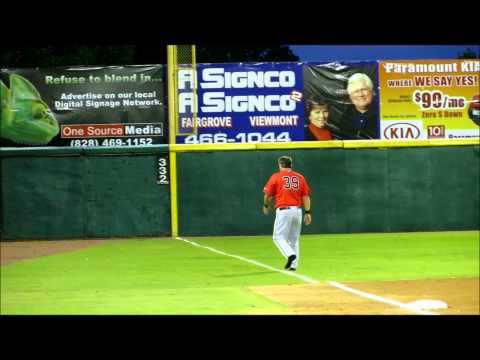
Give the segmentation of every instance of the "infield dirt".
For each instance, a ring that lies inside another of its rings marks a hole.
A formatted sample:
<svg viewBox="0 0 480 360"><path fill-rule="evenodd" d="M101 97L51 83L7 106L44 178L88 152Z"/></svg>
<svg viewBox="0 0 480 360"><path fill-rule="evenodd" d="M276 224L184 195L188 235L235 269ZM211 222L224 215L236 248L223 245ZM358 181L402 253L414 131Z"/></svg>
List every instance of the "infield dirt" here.
<svg viewBox="0 0 480 360"><path fill-rule="evenodd" d="M272 300L286 305L291 309L293 314L344 315L415 315L415 313L392 305L372 300L341 290L326 283L320 284L259 286L250 289ZM412 280L388 281L343 282L341 283L357 290L405 303L417 300L441 300L447 303L449 308L430 310L438 314L461 315L480 315L479 292L480 278Z"/></svg>
<svg viewBox="0 0 480 360"><path fill-rule="evenodd" d="M6 265L13 262L40 256L44 256L61 252L66 252L75 250L95 245L103 244L106 240L73 240L69 241L61 240L56 241L52 240L33 240L31 241L4 241L0 242L0 265Z"/></svg>

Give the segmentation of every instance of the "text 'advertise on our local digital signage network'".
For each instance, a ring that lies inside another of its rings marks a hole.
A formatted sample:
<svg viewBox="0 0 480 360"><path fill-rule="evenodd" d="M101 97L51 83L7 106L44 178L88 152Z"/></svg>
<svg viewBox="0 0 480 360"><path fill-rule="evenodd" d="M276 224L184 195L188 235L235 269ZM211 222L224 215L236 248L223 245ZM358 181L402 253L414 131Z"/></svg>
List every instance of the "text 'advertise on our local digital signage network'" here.
<svg viewBox="0 0 480 360"><path fill-rule="evenodd" d="M422 60L380 61L379 69L381 94L381 138L386 139L420 139L443 138L449 139L462 138L476 138L480 136L480 60Z"/></svg>
<svg viewBox="0 0 480 360"><path fill-rule="evenodd" d="M177 143L223 143L246 142L279 142L303 140L302 77L302 66L295 63L272 63L240 64L198 64L195 79L191 68L178 71L178 110ZM194 80L197 86L196 96L192 91Z"/></svg>
<svg viewBox="0 0 480 360"><path fill-rule="evenodd" d="M163 65L88 67L66 67L35 69L1 69L0 74L2 108L0 140L2 146L66 146L79 147L102 146L106 147L119 146L144 146L166 143L168 138L166 123L166 114L164 76L165 70Z"/></svg>

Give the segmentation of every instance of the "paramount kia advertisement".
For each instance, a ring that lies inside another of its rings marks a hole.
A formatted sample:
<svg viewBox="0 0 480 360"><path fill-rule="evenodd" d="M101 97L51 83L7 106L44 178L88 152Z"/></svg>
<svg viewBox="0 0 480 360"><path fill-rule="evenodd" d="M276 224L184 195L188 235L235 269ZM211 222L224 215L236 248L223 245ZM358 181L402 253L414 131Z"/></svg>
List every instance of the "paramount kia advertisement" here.
<svg viewBox="0 0 480 360"><path fill-rule="evenodd" d="M381 132L381 138L394 140L407 139L420 139L443 138L447 139L464 138L476 138L480 136L480 86L479 82L480 72L480 60L466 59L464 60L422 60L380 61L379 68L380 88Z"/></svg>
<svg viewBox="0 0 480 360"><path fill-rule="evenodd" d="M165 70L163 65L139 66L86 67L71 67L35 69L2 69L0 73L1 107L0 130L0 145L14 147L37 146L70 146L74 147L91 146L144 146L166 143L168 138L166 123L165 84Z"/></svg>

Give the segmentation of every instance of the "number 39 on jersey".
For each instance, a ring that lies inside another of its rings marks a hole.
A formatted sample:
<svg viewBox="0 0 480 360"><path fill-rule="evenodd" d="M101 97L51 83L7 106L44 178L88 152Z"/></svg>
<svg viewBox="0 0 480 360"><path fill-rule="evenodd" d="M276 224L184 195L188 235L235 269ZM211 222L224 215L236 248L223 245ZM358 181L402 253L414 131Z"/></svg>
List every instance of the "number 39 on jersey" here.
<svg viewBox="0 0 480 360"><path fill-rule="evenodd" d="M299 186L299 180L297 176L282 176L283 184L283 188L285 189L289 189L298 190Z"/></svg>

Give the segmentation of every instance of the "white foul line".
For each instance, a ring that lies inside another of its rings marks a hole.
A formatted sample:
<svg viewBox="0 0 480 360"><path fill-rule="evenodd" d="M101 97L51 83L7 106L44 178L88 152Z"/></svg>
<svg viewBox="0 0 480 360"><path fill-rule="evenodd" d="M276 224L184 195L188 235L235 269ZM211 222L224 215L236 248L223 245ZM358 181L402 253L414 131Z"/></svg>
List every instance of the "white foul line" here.
<svg viewBox="0 0 480 360"><path fill-rule="evenodd" d="M290 276L295 277L308 283L319 284L319 281L313 279L307 276L296 273L289 271L280 270L271 266L252 260L236 255L229 254L213 248L206 246L201 245L192 241L180 237L176 237L176 239L186 242L198 247L204 248L216 253L234 258L251 263L264 268Z"/></svg>
<svg viewBox="0 0 480 360"><path fill-rule="evenodd" d="M437 313L424 311L422 310L413 308L407 304L394 300L382 297L351 288L347 286L334 281L327 281L327 284L353 294L373 300L402 308L409 311L424 315L438 315ZM320 282L310 277L289 271L280 270L271 266L240 256L226 253L211 247L201 245L193 241L180 237L176 237L176 239L186 242L194 246L206 249L216 253L238 259L243 261L248 262L267 269L297 278L311 284L319 284Z"/></svg>

